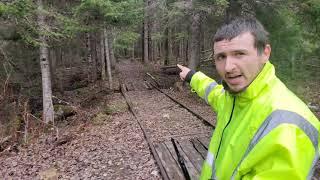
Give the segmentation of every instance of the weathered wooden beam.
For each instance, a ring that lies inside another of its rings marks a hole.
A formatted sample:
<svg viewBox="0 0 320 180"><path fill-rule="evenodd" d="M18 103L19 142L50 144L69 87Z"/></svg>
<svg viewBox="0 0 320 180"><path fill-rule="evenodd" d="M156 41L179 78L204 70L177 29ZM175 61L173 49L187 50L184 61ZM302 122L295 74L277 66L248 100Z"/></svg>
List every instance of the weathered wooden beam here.
<svg viewBox="0 0 320 180"><path fill-rule="evenodd" d="M164 144L160 143L156 145L156 150L162 163L167 175L168 175L168 178L173 180L178 179L184 179L184 175L183 175L181 170L177 162L173 157L175 155L171 153Z"/></svg>

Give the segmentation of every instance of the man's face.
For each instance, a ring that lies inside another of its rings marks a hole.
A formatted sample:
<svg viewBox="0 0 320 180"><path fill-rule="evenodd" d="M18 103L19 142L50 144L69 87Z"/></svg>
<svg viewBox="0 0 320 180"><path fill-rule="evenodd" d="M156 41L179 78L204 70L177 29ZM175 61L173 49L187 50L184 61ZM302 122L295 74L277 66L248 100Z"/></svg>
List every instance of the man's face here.
<svg viewBox="0 0 320 180"><path fill-rule="evenodd" d="M239 92L245 89L255 78L261 70L264 64L268 61L270 54L271 50L270 45L267 45L261 55L258 55L257 48L254 47L254 38L252 34L247 32L241 34L230 40L225 40L219 41L214 43L214 57L217 70L219 74L227 84L232 92Z"/></svg>

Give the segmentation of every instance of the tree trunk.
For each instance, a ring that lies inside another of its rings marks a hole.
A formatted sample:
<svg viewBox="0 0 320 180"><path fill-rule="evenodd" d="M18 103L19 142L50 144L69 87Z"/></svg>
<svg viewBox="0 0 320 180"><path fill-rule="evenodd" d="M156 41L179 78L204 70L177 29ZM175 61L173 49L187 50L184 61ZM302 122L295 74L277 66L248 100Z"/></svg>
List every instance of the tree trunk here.
<svg viewBox="0 0 320 180"><path fill-rule="evenodd" d="M237 0L228 0L229 4L228 9L227 7L226 12L225 21L229 21L235 18L236 17L243 16L247 17L248 16L254 17L255 15L255 11L256 7L255 6L256 2L252 0L239 1Z"/></svg>
<svg viewBox="0 0 320 180"><path fill-rule="evenodd" d="M92 62L93 60L92 67L92 79L94 83L97 79L97 62L98 56L96 46L97 46L96 42L97 44L97 37L95 32L94 35L92 39L91 46Z"/></svg>
<svg viewBox="0 0 320 180"><path fill-rule="evenodd" d="M179 48L178 53L179 51L178 55L179 59L183 59L183 53L184 43L184 39L181 39L179 42Z"/></svg>
<svg viewBox="0 0 320 180"><path fill-rule="evenodd" d="M114 69L115 69L116 64L116 60L114 54L113 46L114 38L112 32L108 34L108 40L109 52L110 56L111 68Z"/></svg>
<svg viewBox="0 0 320 180"><path fill-rule="evenodd" d="M49 58L50 70L51 74L50 72L51 75L52 87L56 87L56 83L57 85L56 81L57 77L56 79L56 69L57 65L56 50L53 48L47 50L49 50Z"/></svg>
<svg viewBox="0 0 320 180"><path fill-rule="evenodd" d="M241 3L237 0L229 0L229 5L226 9L226 14L225 21L229 21L236 17L239 17L241 14Z"/></svg>
<svg viewBox="0 0 320 180"><path fill-rule="evenodd" d="M135 58L135 43L133 43L132 48L132 59L130 60L134 60Z"/></svg>
<svg viewBox="0 0 320 180"><path fill-rule="evenodd" d="M172 33L173 35L173 31L170 27L168 33L168 55L169 59L168 57L169 61L168 64L170 64L170 63L173 59L174 58L173 55L174 57L173 52L173 37Z"/></svg>
<svg viewBox="0 0 320 180"><path fill-rule="evenodd" d="M42 78L43 101L43 119L45 123L52 122L54 122L54 112L52 98L52 90L51 83L50 68L48 56L48 49L47 40L45 36L46 35L41 34L46 26L45 21L45 17L42 11L43 11L43 7L42 0L37 0L38 6L38 23L40 30L40 36L39 38L41 43L40 48L40 62Z"/></svg>
<svg viewBox="0 0 320 180"><path fill-rule="evenodd" d="M165 45L164 49L165 53L164 65L168 65L169 63L170 50L168 49L170 48L169 43L169 30L167 26L165 29L165 38L164 47Z"/></svg>
<svg viewBox="0 0 320 180"><path fill-rule="evenodd" d="M152 48L153 48L152 44L151 33L151 27L150 29L151 25L151 23L149 20L148 27L148 57L150 61L154 61Z"/></svg>
<svg viewBox="0 0 320 180"><path fill-rule="evenodd" d="M164 56L163 55L163 46L162 48L163 44L162 46L163 42L161 41L160 41L158 46L159 48L158 52L159 51L160 64L161 64L161 60L162 60Z"/></svg>
<svg viewBox="0 0 320 180"><path fill-rule="evenodd" d="M200 29L201 23L201 18L199 13L198 12L194 12L194 13L192 16L191 35L191 53L190 60L188 64L188 66L191 70L192 69L196 70L200 61L200 33L201 27Z"/></svg>
<svg viewBox="0 0 320 180"><path fill-rule="evenodd" d="M90 33L87 32L86 35L86 42L87 54L88 70L87 72L88 82L93 82L93 68L92 57L91 42L91 38Z"/></svg>
<svg viewBox="0 0 320 180"><path fill-rule="evenodd" d="M148 30L149 32L148 25L148 0L145 0L144 18L143 29L143 48L144 52L143 55L143 59L144 63L148 63L149 61L149 59L148 54L149 56L148 48L149 50L148 45L148 33L149 35Z"/></svg>
<svg viewBox="0 0 320 180"><path fill-rule="evenodd" d="M184 49L186 49L185 54L185 60L186 64L189 63L190 57L189 49L190 45L189 37L186 41L186 45L185 43L186 48Z"/></svg>
<svg viewBox="0 0 320 180"><path fill-rule="evenodd" d="M108 34L106 29L104 29L105 45L105 54L107 66L107 70L109 83L109 88L112 89L113 89L112 77L111 68L111 62L110 58L109 47Z"/></svg>
<svg viewBox="0 0 320 180"><path fill-rule="evenodd" d="M105 53L105 44L104 46L105 37L104 30L101 31L100 44L101 51L100 49L100 51L101 55L100 53L101 57L101 77L102 81L105 81L106 79L106 75L105 56L104 51Z"/></svg>

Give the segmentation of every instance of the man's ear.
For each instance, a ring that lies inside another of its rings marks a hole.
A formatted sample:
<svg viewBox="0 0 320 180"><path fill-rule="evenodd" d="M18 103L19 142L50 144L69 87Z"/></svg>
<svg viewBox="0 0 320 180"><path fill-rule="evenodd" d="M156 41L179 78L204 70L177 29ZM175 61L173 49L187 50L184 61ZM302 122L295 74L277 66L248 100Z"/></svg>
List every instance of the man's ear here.
<svg viewBox="0 0 320 180"><path fill-rule="evenodd" d="M262 54L262 56L264 63L268 61L270 57L271 53L271 48L270 44L266 44L266 45Z"/></svg>

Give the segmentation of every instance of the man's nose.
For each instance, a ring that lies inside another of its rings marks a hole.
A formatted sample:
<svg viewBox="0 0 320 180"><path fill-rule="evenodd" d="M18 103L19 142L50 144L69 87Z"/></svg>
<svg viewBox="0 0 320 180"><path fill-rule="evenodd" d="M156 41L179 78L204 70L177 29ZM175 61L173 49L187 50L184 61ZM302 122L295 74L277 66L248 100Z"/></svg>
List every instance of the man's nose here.
<svg viewBox="0 0 320 180"><path fill-rule="evenodd" d="M228 72L232 72L234 70L235 66L235 59L229 56L226 58L225 65L225 71Z"/></svg>

